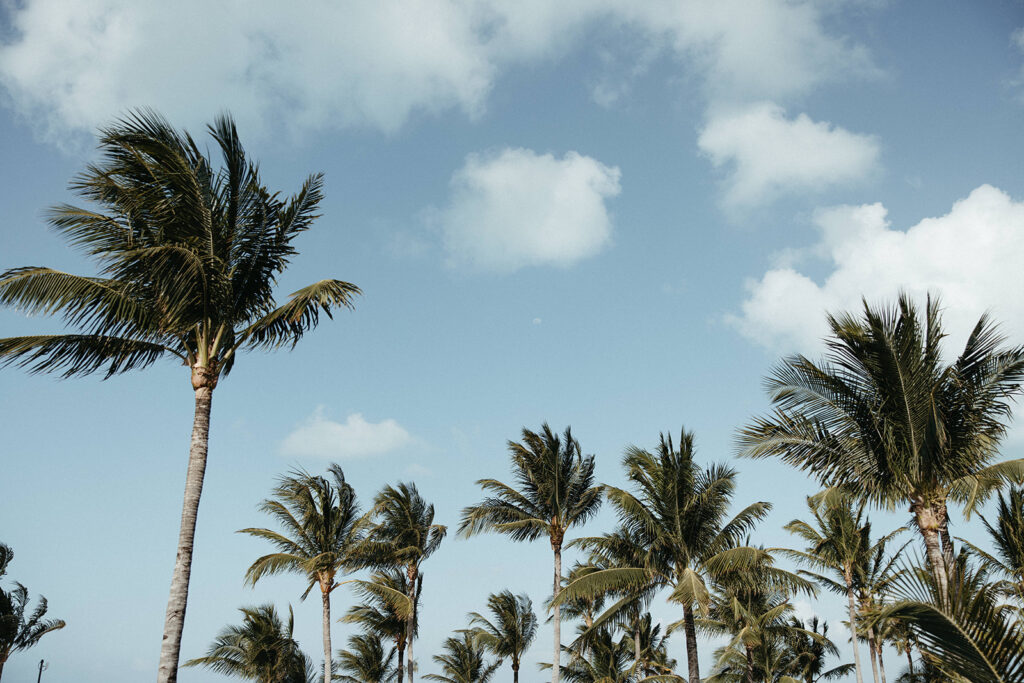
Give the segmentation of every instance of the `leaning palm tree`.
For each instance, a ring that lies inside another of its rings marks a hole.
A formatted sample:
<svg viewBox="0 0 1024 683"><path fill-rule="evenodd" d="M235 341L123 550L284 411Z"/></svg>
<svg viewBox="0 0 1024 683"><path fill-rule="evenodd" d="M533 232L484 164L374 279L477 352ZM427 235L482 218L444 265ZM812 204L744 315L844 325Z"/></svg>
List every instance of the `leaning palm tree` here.
<svg viewBox="0 0 1024 683"><path fill-rule="evenodd" d="M557 600L562 584L561 556L565 535L570 528L583 523L597 513L601 502L601 487L594 482L594 456L583 456L579 443L567 427L561 438L544 422L539 434L523 428L521 443L509 441L508 447L517 489L494 479L482 479L477 482L490 496L478 504L463 509L459 532L467 537L487 530L508 535L515 541L532 541L547 536L554 555L553 612L554 665L552 669L552 682L558 683L560 672L559 662L561 653L560 604Z"/></svg>
<svg viewBox="0 0 1024 683"><path fill-rule="evenodd" d="M0 339L0 364L16 364L37 372L55 372L67 377L103 372L106 377L151 365L161 358L170 358L187 368L196 403L178 544L162 640L158 682L175 682L188 592L197 512L205 473L212 393L220 380L232 370L240 351L292 347L319 322L319 313L350 306L360 289L341 280L322 280L294 292L283 306L274 302L274 283L297 252L291 242L314 223L321 198L322 176L312 175L287 202L264 187L255 164L247 160L231 117L221 116L209 129L224 159L219 171L188 134L177 131L155 112L139 111L101 131L102 159L75 179L70 188L97 208L58 205L48 213L51 227L97 262L98 275L79 276L44 267L15 268L0 274L0 303L27 313L62 316L70 330L66 334L26 336Z"/></svg>
<svg viewBox="0 0 1024 683"><path fill-rule="evenodd" d="M406 635L406 676L409 683L414 681L413 643L416 633L418 600L422 589L422 563L438 549L447 532L446 526L434 524L434 505L426 503L413 483L400 483L395 487L387 486L376 496L372 512L373 526L369 531L366 540L358 546L357 564L383 569L398 568L404 570L406 577L406 594L377 583L375 588L371 582L361 582L361 587L375 590L377 595L388 601L404 620Z"/></svg>
<svg viewBox="0 0 1024 683"><path fill-rule="evenodd" d="M241 625L228 626L219 633L205 656L187 661L183 666L190 667L202 666L220 674L263 683L313 683L315 676L312 662L303 654L293 637L294 617L290 606L287 624L283 622L272 604L266 604L256 607L242 607L243 621Z"/></svg>
<svg viewBox="0 0 1024 683"><path fill-rule="evenodd" d="M444 683L488 683L501 664L501 660L491 661L486 660L487 651L482 643L469 631L461 631L461 638L449 637L444 644L444 653L431 658L442 667L443 674L426 674L423 678Z"/></svg>
<svg viewBox="0 0 1024 683"><path fill-rule="evenodd" d="M994 464L1015 396L1019 394L1024 373L1024 347L1008 348L986 315L979 319L959 357L951 363L944 362L940 343L943 336L938 300L929 298L923 315L906 294L900 296L896 306L874 308L865 302L862 318L846 314L827 318L831 329L824 362L816 363L800 355L784 360L766 382L776 410L740 431L740 455L759 458L773 456L812 474L824 487L838 486L888 510L908 504L926 546L928 560L939 586L945 583L953 553L948 533L948 501L966 503L969 511L988 490L1024 473L1024 459Z"/></svg>
<svg viewBox="0 0 1024 683"><path fill-rule="evenodd" d="M48 606L47 600L41 596L35 608L26 615L30 602L28 589L20 583L15 583L14 588L8 591L0 589L0 679L5 664L13 653L26 650L37 644L44 635L62 628L67 624L61 619L45 619ZM0 576L4 575L6 567L13 557L10 547L0 543Z"/></svg>
<svg viewBox="0 0 1024 683"><path fill-rule="evenodd" d="M392 683L400 680L400 675L395 664L396 648L385 649L380 637L370 632L351 636L348 641L348 649L339 651L338 657L341 669L345 674L333 677L345 683Z"/></svg>
<svg viewBox="0 0 1024 683"><path fill-rule="evenodd" d="M683 429L678 449L670 436L662 434L655 454L635 447L628 448L623 461L633 492L606 485L606 490L622 525L621 532L577 540L576 544L608 560L606 568L582 576L567 587L563 595L566 599L612 591L641 594L652 587L671 588L669 599L682 606L689 682L698 683L700 679L694 610L706 614L709 606L709 582L723 572L758 560L764 550L743 546L743 538L772 507L766 502L753 503L731 518L728 513L736 483L736 471L722 464L702 468L695 462L694 434ZM635 552L639 552L632 567L621 561Z"/></svg>
<svg viewBox="0 0 1024 683"><path fill-rule="evenodd" d="M249 528L239 531L269 541L278 551L259 557L247 570L245 579L251 586L265 576L288 572L302 574L309 582L302 596L303 601L315 586L319 587L322 599L322 628L325 680L330 680L332 669L330 594L340 586L337 575L353 567L354 552L361 540L361 520L354 490L346 481L342 469L334 463L328 469L330 477L314 476L300 470L281 478L274 492L274 497L263 501L259 507L279 524L283 532L262 528Z"/></svg>
<svg viewBox="0 0 1024 683"><path fill-rule="evenodd" d="M475 612L470 614L471 632L489 651L500 659L508 658L511 662L514 683L518 683L521 658L536 636L538 621L532 607L532 602L526 594L514 595L506 589L500 593L489 595L488 606L493 617L493 622L484 616Z"/></svg>
<svg viewBox="0 0 1024 683"><path fill-rule="evenodd" d="M402 683L404 676L404 654L408 637L406 613L402 608L404 597L410 594L404 569L392 567L372 574L369 581L355 581L355 590L364 601L351 607L340 621L357 625L365 632L384 640L394 640L397 655L396 682ZM419 594L422 589L422 575L416 587L416 606L413 610L413 638L418 635L418 612Z"/></svg>
<svg viewBox="0 0 1024 683"><path fill-rule="evenodd" d="M997 516L995 523L991 523L983 516L982 521L988 533L990 542L994 549L994 553L989 553L968 541L960 539L972 554L982 561L989 573L1000 577L995 586L1003 596L1012 600L1017 611L1024 614L1024 489L1012 487L1005 497L1000 492L997 502Z"/></svg>

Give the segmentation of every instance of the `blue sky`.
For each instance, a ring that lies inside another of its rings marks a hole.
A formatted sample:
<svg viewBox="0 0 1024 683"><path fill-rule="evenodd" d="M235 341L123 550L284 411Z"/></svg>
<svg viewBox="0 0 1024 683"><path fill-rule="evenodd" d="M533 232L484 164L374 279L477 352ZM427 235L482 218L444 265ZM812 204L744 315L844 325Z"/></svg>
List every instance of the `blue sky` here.
<svg viewBox="0 0 1024 683"><path fill-rule="evenodd" d="M44 208L71 199L66 183L92 159L94 129L135 106L150 106L197 134L219 111L231 111L269 186L290 193L310 171L327 174L323 218L298 244L301 255L280 282L282 296L315 278L336 277L357 283L366 292L353 311L326 322L293 352L244 356L214 395L209 467L200 518L182 657L197 657L239 606L270 601L295 605L300 643L316 658L319 642L319 601L299 602L302 578L285 576L243 588L242 573L265 546L234 531L266 522L255 509L278 475L297 465L316 471L336 459L367 503L382 484L413 479L453 531L461 508L479 498L478 477L508 477L505 443L525 427L570 425L604 481L622 483L618 462L626 445L654 446L661 431L694 430L704 462L732 460L734 431L767 405L759 382L782 354L819 351L825 313L895 296L898 289L943 294L952 348L982 311L990 308L1017 342L1024 333L1024 175L1024 6L1018 1L910 3L871 1L750 2L427 0L408 2L229 3L25 0L0 9L0 268L41 264L86 273L92 267L45 228ZM169 362L131 376L67 381L0 370L3 470L0 480L0 538L17 552L9 574L46 598L68 626L7 665L9 679L27 681L40 657L52 663L43 679L124 682L152 676L156 663L179 518L192 404L187 372ZM540 605L551 588L548 544L516 545L495 536L461 540L452 534L426 566L423 636L416 650L424 673L443 639L498 590L526 591ZM772 546L790 542L781 525L801 514L814 484L778 463L742 461L737 506L768 499L776 508L755 540ZM56 329L54 322L0 310L0 336ZM524 665L524 681L543 679L533 665L550 657L546 626ZM812 608L840 631L841 603L824 595ZM182 670L181 682L217 680L205 671ZM679 616L660 599L653 611L667 622ZM1003 453L1019 457L1022 441L1014 432ZM900 511L877 522L892 528L907 521ZM339 616L352 600L343 589L334 598ZM579 534L608 530L605 514ZM340 648L350 631L339 623L332 634ZM683 661L683 639L674 637L670 651Z"/></svg>

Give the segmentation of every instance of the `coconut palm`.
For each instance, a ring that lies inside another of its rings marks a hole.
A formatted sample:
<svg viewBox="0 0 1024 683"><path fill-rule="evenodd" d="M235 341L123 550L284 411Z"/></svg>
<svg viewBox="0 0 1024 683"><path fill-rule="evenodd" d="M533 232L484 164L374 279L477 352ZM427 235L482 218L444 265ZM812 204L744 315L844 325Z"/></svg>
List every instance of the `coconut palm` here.
<svg viewBox="0 0 1024 683"><path fill-rule="evenodd" d="M260 557L247 569L245 581L252 586L265 576L283 573L299 573L309 582L302 596L303 601L315 586L319 587L322 600L322 628L325 680L330 680L332 670L331 643L331 593L340 586L337 576L353 566L355 551L361 541L362 524L354 490L346 481L342 469L333 463L328 469L330 476L314 476L301 470L281 478L273 493L273 497L262 502L259 508L277 522L284 532L261 528L248 528L239 531L269 541L276 548L275 552Z"/></svg>
<svg viewBox="0 0 1024 683"><path fill-rule="evenodd" d="M287 624L283 622L272 604L266 604L262 606L239 608L243 615L242 624L229 626L222 630L209 648L206 656L187 661L183 666L190 667L201 666L223 675L264 683L313 683L315 676L312 662L302 652L293 637L294 617L290 606Z"/></svg>
<svg viewBox="0 0 1024 683"><path fill-rule="evenodd" d="M30 600L27 588L16 581L12 590L0 589L0 677L1 679L5 663L13 653L26 650L37 644L42 637L51 632L64 628L65 622L59 619L45 619L48 608L47 600L41 596L35 608L28 612ZM0 578L6 573L7 566L13 559L14 554L9 546L0 543Z"/></svg>
<svg viewBox="0 0 1024 683"><path fill-rule="evenodd" d="M444 683L488 683L501 664L501 660L487 661L487 650L483 643L469 631L460 631L461 637L450 637L445 640L443 654L435 655L431 658L442 667L443 674L426 674L423 678Z"/></svg>
<svg viewBox="0 0 1024 683"><path fill-rule="evenodd" d="M997 515L995 523L991 523L983 516L982 521L988 533L990 542L994 549L994 553L987 552L966 540L960 539L972 554L976 556L985 566L988 572L1001 578L996 582L996 589L1005 597L1014 601L1016 609L1024 611L1024 489L1012 487L1005 497L1000 493L997 500Z"/></svg>
<svg viewBox="0 0 1024 683"><path fill-rule="evenodd" d="M639 680L635 668L631 665L632 645L627 638L621 638L617 642L609 628L598 628L584 657L567 650L571 654L568 664L562 667L561 673L567 683L635 683ZM546 668L551 664L542 664Z"/></svg>
<svg viewBox="0 0 1024 683"><path fill-rule="evenodd" d="M829 657L836 657L839 653L833 641L828 638L828 622L821 623L816 616L805 622L795 617L790 618L791 631L785 636L785 647L792 653L793 675L804 683L814 683L844 678L855 669L852 663L842 664L826 670L826 662Z"/></svg>
<svg viewBox="0 0 1024 683"><path fill-rule="evenodd" d="M753 503L731 518L728 514L736 483L736 471L721 464L702 469L695 461L694 434L682 430L678 449L670 436L662 434L656 454L634 447L627 449L623 463L635 493L609 486L604 487L622 525L621 532L578 540L576 544L611 560L607 568L582 576L567 587L563 595L568 599L610 591L635 591L638 595L651 588L666 587L672 588L668 599L681 605L683 613L681 624L685 632L689 682L698 683L700 679L695 623L695 609L705 614L709 605L708 583L716 573L756 560L763 551L742 546L743 538L772 507L766 502ZM618 560L632 552L630 548L643 551L631 568Z"/></svg>
<svg viewBox="0 0 1024 683"><path fill-rule="evenodd" d="M514 683L518 683L521 658L536 636L538 621L530 599L526 594L514 595L506 589L500 593L489 595L488 606L493 618L493 622L477 612L469 614L472 633L485 648L500 659L508 658L511 662Z"/></svg>
<svg viewBox="0 0 1024 683"><path fill-rule="evenodd" d="M373 633L364 633L351 636L348 641L348 649L339 651L338 658L343 675L335 675L333 680L339 680L345 683L390 683L400 680L400 675L395 665L396 655L395 646L386 651L380 637Z"/></svg>
<svg viewBox="0 0 1024 683"><path fill-rule="evenodd" d="M399 483L396 487L387 486L376 496L372 513L374 526L369 530L366 540L360 545L358 562L365 566L373 566L380 569L401 568L405 573L407 591L404 595L392 588L377 584L375 588L368 582L362 582L362 586L376 591L381 598L388 600L397 613L405 620L406 640L406 674L408 683L413 683L414 675L413 642L416 634L417 616L417 605L422 589L422 563L436 551L446 534L446 527L434 523L434 505L426 503L413 483Z"/></svg>
<svg viewBox="0 0 1024 683"><path fill-rule="evenodd" d="M565 535L570 528L583 523L596 514L601 502L601 487L594 484L594 456L583 456L579 443L567 427L561 438L544 422L539 434L523 428L521 443L509 441L508 447L517 489L494 479L482 479L477 482L490 496L478 504L463 509L459 532L467 537L487 530L508 535L515 541L531 541L547 536L554 556L553 616L554 662L558 664L561 653L560 620L560 604L557 600L562 584L561 556ZM558 683L561 667L552 667L552 682Z"/></svg>
<svg viewBox="0 0 1024 683"><path fill-rule="evenodd" d="M396 682L401 683L404 677L404 654L408 635L405 611L401 609L403 600L397 598L407 596L409 592L405 571L400 568L390 568L372 573L369 581L355 581L356 591L361 597L363 602L352 607L341 620L346 623L356 624L366 632L375 636L382 640L394 640L397 655L396 672ZM418 616L419 595L422 589L422 575L416 588L416 607L413 611L413 637L418 635Z"/></svg>
<svg viewBox="0 0 1024 683"><path fill-rule="evenodd" d="M652 616L648 611L634 617L631 623L623 629L625 642L629 645L633 653L635 673L638 679L654 676L671 676L677 662L668 656L667 642L670 634L662 632L661 626L654 624Z"/></svg>
<svg viewBox="0 0 1024 683"><path fill-rule="evenodd" d="M178 544L162 641L158 681L164 683L176 680L191 566L197 512L205 472L212 393L220 380L231 371L240 351L291 347L318 324L320 313L351 306L359 288L341 280L323 280L297 290L283 306L274 302L274 281L297 253L292 240L313 224L322 195L322 176L309 176L297 194L284 201L263 186L256 165L247 160L231 117L221 116L208 128L224 159L219 171L187 133L179 132L154 112L139 110L100 132L101 162L88 166L70 187L96 209L59 205L50 210L49 222L56 231L97 262L98 276L79 276L44 267L19 267L0 274L0 303L28 314L61 315L69 333L0 338L0 364L15 364L37 372L55 372L67 377L103 372L106 377L149 366L161 358L170 358L187 368L196 403Z"/></svg>
<svg viewBox="0 0 1024 683"><path fill-rule="evenodd" d="M856 573L859 577L857 589L859 606L861 615L876 615L889 600L893 587L905 571L898 566L902 561L902 554L909 543L905 543L893 553L889 551L888 546L895 536L902 533L902 528L877 540L861 562L861 569ZM860 625L863 629L872 656L873 672L877 673L878 683L886 683L883 649L886 639L886 632L894 626L893 620L867 619L861 618Z"/></svg>
<svg viewBox="0 0 1024 683"><path fill-rule="evenodd" d="M953 553L948 534L948 501L963 503L970 509L992 488L1024 473L1024 459L993 464L1010 415L1010 405L1024 378L1024 347L1006 348L994 325L984 315L972 331L960 356L951 363L944 362L940 343L943 336L938 301L929 297L923 315L907 295L901 295L895 307L872 307L865 302L863 316L828 316L831 332L824 361L818 364L800 355L784 360L766 381L776 411L755 421L740 433L740 454L749 457L776 457L810 473L825 487L839 486L873 503L890 509L908 504L926 545L928 561L940 586L945 583Z"/></svg>

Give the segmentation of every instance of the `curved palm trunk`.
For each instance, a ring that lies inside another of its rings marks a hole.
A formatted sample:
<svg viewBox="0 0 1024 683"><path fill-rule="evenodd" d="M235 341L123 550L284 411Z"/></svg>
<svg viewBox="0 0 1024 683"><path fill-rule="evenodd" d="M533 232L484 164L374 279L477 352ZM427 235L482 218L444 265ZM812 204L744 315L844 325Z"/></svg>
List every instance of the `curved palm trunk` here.
<svg viewBox="0 0 1024 683"><path fill-rule="evenodd" d="M182 633L187 602L197 515L203 484L207 458L209 426L213 387L203 384L195 388L195 410L176 560L172 578L165 620L158 670L158 683L176 683Z"/></svg>
<svg viewBox="0 0 1024 683"><path fill-rule="evenodd" d="M332 650L330 626L331 626L330 615L330 588L325 589L323 582L321 583L322 597L322 624L324 656L324 682L329 683L332 679Z"/></svg>
<svg viewBox="0 0 1024 683"><path fill-rule="evenodd" d="M560 632L560 605L555 604L553 618L553 632L554 648L552 672L552 683L559 683L560 675L560 657L561 653ZM560 593L562 575L561 558L561 544L560 540L553 537L551 543L554 555L553 599L556 599Z"/></svg>
<svg viewBox="0 0 1024 683"><path fill-rule="evenodd" d="M945 520L940 516L940 511L930 506L926 506L922 503L915 503L911 508L925 544L928 561L941 595L945 597L948 593L948 581L945 557L942 551L939 532Z"/></svg>
<svg viewBox="0 0 1024 683"><path fill-rule="evenodd" d="M700 683L700 677L697 644L695 628L695 620L692 605L683 604L683 616L687 655L688 671L688 683Z"/></svg>
<svg viewBox="0 0 1024 683"><path fill-rule="evenodd" d="M848 604L850 623L852 650L853 649L856 677L857 683L863 683L862 667L861 663L856 630L856 609L854 593L852 586L847 582L847 588Z"/></svg>
<svg viewBox="0 0 1024 683"><path fill-rule="evenodd" d="M5 660L0 660L0 679L2 679L3 669L4 668Z"/></svg>

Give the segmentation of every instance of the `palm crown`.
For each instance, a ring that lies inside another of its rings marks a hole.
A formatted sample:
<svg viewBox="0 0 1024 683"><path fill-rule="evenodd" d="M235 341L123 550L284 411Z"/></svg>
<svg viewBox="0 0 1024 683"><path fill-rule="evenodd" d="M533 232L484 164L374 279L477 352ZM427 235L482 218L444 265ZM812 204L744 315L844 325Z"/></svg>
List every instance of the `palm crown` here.
<svg viewBox="0 0 1024 683"><path fill-rule="evenodd" d="M536 636L538 621L532 607L532 602L527 595L513 595L510 591L506 590L488 597L488 607L493 617L493 621L478 613L470 613L470 620L473 636L491 652L500 658L510 658L512 665L514 682L518 679L521 658Z"/></svg>
<svg viewBox="0 0 1024 683"><path fill-rule="evenodd" d="M28 589L20 583L15 583L14 588L8 591L0 589L0 678L7 659L15 652L25 650L37 644L42 637L65 626L65 621L58 619L45 619L48 603L44 597L40 597L35 609L28 612L30 602ZM4 576L8 565L15 555L9 546L0 542L0 577Z"/></svg>

